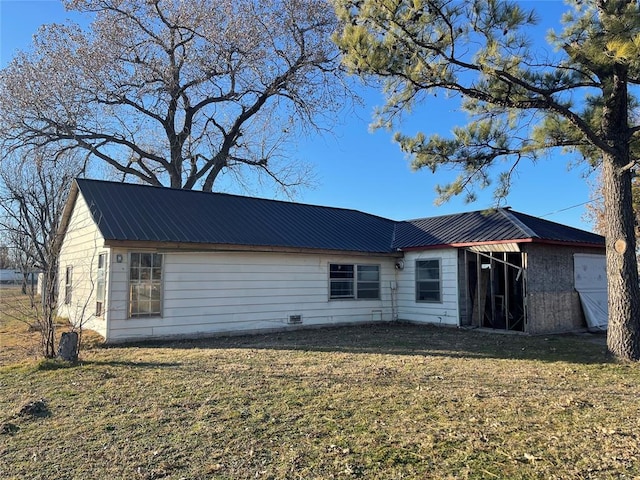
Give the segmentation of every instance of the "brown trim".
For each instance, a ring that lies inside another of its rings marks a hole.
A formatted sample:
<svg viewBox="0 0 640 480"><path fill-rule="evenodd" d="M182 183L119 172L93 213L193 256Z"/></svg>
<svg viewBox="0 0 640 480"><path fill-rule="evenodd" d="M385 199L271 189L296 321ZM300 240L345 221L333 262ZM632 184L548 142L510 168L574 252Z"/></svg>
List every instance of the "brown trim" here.
<svg viewBox="0 0 640 480"><path fill-rule="evenodd" d="M56 232L55 243L55 247L54 251L59 251L62 244L63 240L66 235L71 217L79 194L79 189L76 180L73 180L70 189L69 194L64 206L59 226Z"/></svg>
<svg viewBox="0 0 640 480"><path fill-rule="evenodd" d="M574 242L558 240L552 240L529 238L524 239L508 240L502 240L479 242L471 242L453 243L422 246L415 246L403 248L402 250L407 252L414 251L429 250L445 248L463 248L475 246L505 244L512 243L514 244L529 243L570 246L577 247L600 248L604 250L606 246L603 244L598 244L582 242Z"/></svg>
<svg viewBox="0 0 640 480"><path fill-rule="evenodd" d="M364 252L356 251L323 249L270 246L243 245L229 244L198 244L174 242L123 241L115 240L105 240L105 247L128 249L148 249L157 251L159 253L167 253L188 252L192 253L203 252L240 252L263 253L286 253L309 254L346 255L355 256L401 258L403 256L402 252Z"/></svg>
<svg viewBox="0 0 640 480"><path fill-rule="evenodd" d="M129 249L152 249L160 253L183 252L241 252L264 253L287 253L341 255L377 257L402 258L404 252L431 250L446 248L465 248L474 246L508 244L525 244L529 243L578 247L605 249L605 245L581 242L573 242L527 238L514 240L501 240L481 242L467 242L420 246L406 247L394 252L362 252L358 251L272 246L225 244L200 244L177 242L121 241L123 240L105 240L104 245L106 247Z"/></svg>
<svg viewBox="0 0 640 480"><path fill-rule="evenodd" d="M604 250L606 247L604 243L600 244L589 243L585 242L572 242L568 241L554 240L534 239L532 243L541 244L555 245L572 246L579 247L596 248L600 248Z"/></svg>

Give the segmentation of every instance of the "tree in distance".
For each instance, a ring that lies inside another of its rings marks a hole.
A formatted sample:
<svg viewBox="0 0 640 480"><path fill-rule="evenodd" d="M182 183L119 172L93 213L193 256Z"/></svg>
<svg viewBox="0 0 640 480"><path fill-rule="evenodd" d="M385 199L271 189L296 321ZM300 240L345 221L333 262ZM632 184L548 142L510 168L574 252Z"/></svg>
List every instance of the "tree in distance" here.
<svg viewBox="0 0 640 480"><path fill-rule="evenodd" d="M508 194L513 173L521 162L561 148L602 169L609 301L608 351L620 359L640 360L640 304L631 177L638 158L640 128L633 89L640 81L640 6L633 0L574 0L563 18L563 31L548 34L548 41L558 49L554 57L540 55L527 31L538 22L534 11L524 11L518 3L500 0L333 0L343 27L333 38L344 54L344 65L364 78L383 82L387 101L377 114L377 125L392 128L402 113L442 91L461 100L461 108L471 116L468 124L454 129L451 138L420 133L412 136L396 132L395 139L411 158L413 167L437 170L450 165L459 171L458 179L437 189L441 201L466 192L471 201L477 188L489 187L497 165L505 165L494 192L498 200Z"/></svg>
<svg viewBox="0 0 640 480"><path fill-rule="evenodd" d="M292 190L308 181L308 167L286 155L286 144L305 132L325 128L332 113L343 107L351 94L342 81L337 48L329 39L337 24L335 13L326 0L65 0L65 7L94 16L89 28L70 23L43 26L34 38L33 48L16 56L0 74L0 137L4 153L28 149L79 149L89 152L92 160L102 161L125 179L156 185L211 191L216 180L227 172L242 180L250 172L260 172L260 178L273 180L278 187Z"/></svg>

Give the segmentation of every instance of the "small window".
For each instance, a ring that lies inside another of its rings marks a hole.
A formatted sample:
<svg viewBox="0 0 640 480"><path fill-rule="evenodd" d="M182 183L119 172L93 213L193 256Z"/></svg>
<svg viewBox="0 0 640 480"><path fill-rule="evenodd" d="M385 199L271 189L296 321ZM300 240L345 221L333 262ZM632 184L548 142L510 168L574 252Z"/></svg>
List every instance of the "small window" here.
<svg viewBox="0 0 640 480"><path fill-rule="evenodd" d="M155 253L131 253L130 258L129 278L130 296L130 317L142 317L161 316L162 284L162 255Z"/></svg>
<svg viewBox="0 0 640 480"><path fill-rule="evenodd" d="M416 262L416 302L427 302L438 303L442 301L441 288L441 276L440 259L433 259L429 260L421 260Z"/></svg>
<svg viewBox="0 0 640 480"><path fill-rule="evenodd" d="M380 274L378 265L329 264L330 296L331 299L380 299Z"/></svg>
<svg viewBox="0 0 640 480"><path fill-rule="evenodd" d="M106 254L103 253L98 256L98 265L96 285L96 316L99 317L103 316L104 312L105 283L105 274L106 258Z"/></svg>
<svg viewBox="0 0 640 480"><path fill-rule="evenodd" d="M65 297L64 303L68 305L71 304L72 298L72 281L73 267L67 265L65 275Z"/></svg>

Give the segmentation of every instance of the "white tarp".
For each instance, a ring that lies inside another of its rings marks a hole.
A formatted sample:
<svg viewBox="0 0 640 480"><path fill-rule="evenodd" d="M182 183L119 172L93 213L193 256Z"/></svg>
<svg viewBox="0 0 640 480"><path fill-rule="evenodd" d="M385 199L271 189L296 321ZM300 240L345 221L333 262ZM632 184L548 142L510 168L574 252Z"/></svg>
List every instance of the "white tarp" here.
<svg viewBox="0 0 640 480"><path fill-rule="evenodd" d="M604 331L607 329L608 307L607 287L606 264L606 259L605 255L588 254L574 254L574 284L580 298L587 325L590 331Z"/></svg>

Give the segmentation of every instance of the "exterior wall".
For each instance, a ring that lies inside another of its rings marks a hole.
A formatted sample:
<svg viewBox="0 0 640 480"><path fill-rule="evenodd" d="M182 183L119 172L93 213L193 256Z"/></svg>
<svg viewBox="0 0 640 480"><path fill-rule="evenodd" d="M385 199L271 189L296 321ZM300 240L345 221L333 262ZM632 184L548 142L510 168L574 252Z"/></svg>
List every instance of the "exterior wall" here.
<svg viewBox="0 0 640 480"><path fill-rule="evenodd" d="M555 333L580 330L586 328L586 325L579 297L574 287L574 253L589 253L604 254L602 249L577 248L558 246L527 244L523 249L527 254L526 278L527 282L527 319L526 332L534 334L547 333Z"/></svg>
<svg viewBox="0 0 640 480"><path fill-rule="evenodd" d="M77 199L63 243L60 257L58 314L75 324L94 330L111 342L178 336L193 336L240 332L251 332L294 328L287 323L290 315L302 315L302 326L314 326L396 320L458 326L464 306L460 307L460 262L456 248L406 252L401 271L395 268L396 259L388 257L348 256L325 254L294 254L267 252L163 252L163 270L162 317L129 318L128 250L106 248L81 193ZM603 254L601 249L575 248L534 244L522 245L526 260L527 324L524 331L535 334L578 330L586 326L573 279L573 253ZM379 264L381 297L375 300L329 299L329 263ZM417 260L440 259L442 302L434 303L416 301L415 265ZM100 253L106 253L105 311L102 317L95 317L97 262ZM65 272L68 265L73 268L73 290L70 304L65 304Z"/></svg>
<svg viewBox="0 0 640 480"><path fill-rule="evenodd" d="M62 245L59 263L58 280L58 315L68 319L74 325L93 330L106 338L107 332L107 312L101 317L96 317L96 308L95 285L97 270L97 262L99 253L107 253L107 263L109 259L108 249L103 248L104 240L92 218L86 203L80 193L76 201ZM65 280L67 267L72 267L72 286L71 301L67 304L65 300ZM108 306L108 292L104 302ZM108 286L108 272L106 280Z"/></svg>
<svg viewBox="0 0 640 480"><path fill-rule="evenodd" d="M277 330L290 327L287 322L290 315L302 315L302 326L391 321L393 314L391 288L395 278L395 259L386 257L340 256L327 255L237 252L163 253L163 317L141 318L128 318L128 252L114 249L112 258L122 254L122 262L111 262L109 322L107 341L112 343L140 339L179 336L203 336L222 333ZM381 300L329 300L329 263L378 264L380 269Z"/></svg>
<svg viewBox="0 0 640 480"><path fill-rule="evenodd" d="M398 274L397 289L398 305L398 319L406 321L424 323L459 326L458 277L458 258L456 249L439 249L419 252L406 252L404 260L404 267ZM426 260L429 259L441 259L441 278L442 302L438 303L416 302L415 264L417 260Z"/></svg>

